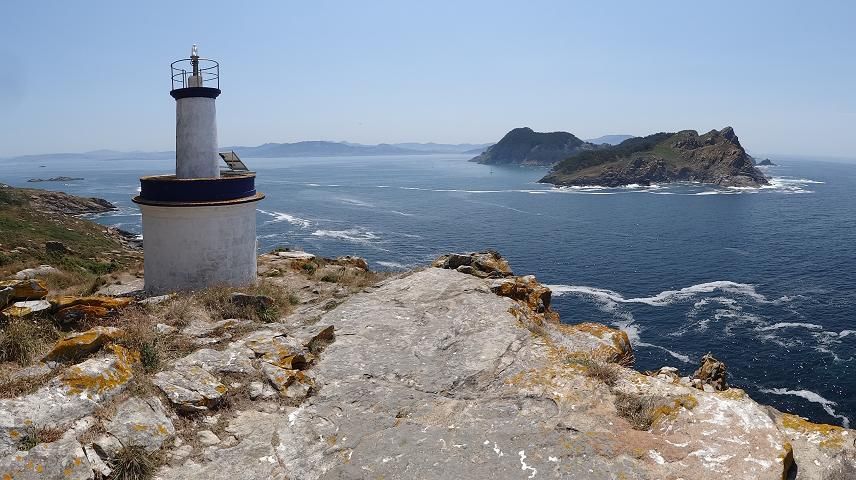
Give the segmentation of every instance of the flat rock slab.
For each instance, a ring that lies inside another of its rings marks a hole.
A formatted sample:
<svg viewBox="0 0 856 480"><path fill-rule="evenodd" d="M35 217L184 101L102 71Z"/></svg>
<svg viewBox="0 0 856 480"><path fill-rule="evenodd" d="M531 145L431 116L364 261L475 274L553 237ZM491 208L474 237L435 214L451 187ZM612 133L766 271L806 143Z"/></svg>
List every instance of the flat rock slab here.
<svg viewBox="0 0 856 480"><path fill-rule="evenodd" d="M0 478L6 479L23 480L88 480L94 478L93 470L81 445L76 441L71 440L37 445L28 451L19 451L0 459Z"/></svg>
<svg viewBox="0 0 856 480"><path fill-rule="evenodd" d="M38 267L25 269L18 272L14 275L15 279L22 280L33 279L38 277L47 275L52 274L59 273L59 270L49 265L41 265Z"/></svg>
<svg viewBox="0 0 856 480"><path fill-rule="evenodd" d="M200 463L189 461L180 466L166 467L160 470L154 478L160 480L234 479L251 480L283 480L291 478L301 478L287 475L285 467L279 463L274 446L278 444L276 435L279 430L290 421L287 413L273 414L251 411L238 413L225 429L227 433L235 436L238 442L235 446L216 449L213 455L216 460Z"/></svg>
<svg viewBox="0 0 856 480"><path fill-rule="evenodd" d="M90 359L69 368L34 393L17 398L0 400L0 455L5 455L15 450L22 437L30 426L47 427L67 427L77 420L93 412L100 403L123 391L133 377L132 366L140 360L137 354L118 346L113 346L111 354L102 357Z"/></svg>
<svg viewBox="0 0 856 480"><path fill-rule="evenodd" d="M254 351L240 345L233 344L222 350L216 350L204 348L195 351L187 356L180 359L174 362L174 368L179 369L192 366L197 366L212 374L220 373L249 374L256 372L256 370L252 363L254 356Z"/></svg>
<svg viewBox="0 0 856 480"><path fill-rule="evenodd" d="M203 368L197 365L192 365L159 372L152 378L153 383L160 388L176 408L187 411L205 411L219 402L222 397L228 390L217 378Z"/></svg>
<svg viewBox="0 0 856 480"><path fill-rule="evenodd" d="M117 406L116 413L113 418L106 427L106 431L117 439L125 447L136 446L142 447L150 453L160 449L164 442L175 435L175 429L161 401L156 397L145 399L132 397Z"/></svg>

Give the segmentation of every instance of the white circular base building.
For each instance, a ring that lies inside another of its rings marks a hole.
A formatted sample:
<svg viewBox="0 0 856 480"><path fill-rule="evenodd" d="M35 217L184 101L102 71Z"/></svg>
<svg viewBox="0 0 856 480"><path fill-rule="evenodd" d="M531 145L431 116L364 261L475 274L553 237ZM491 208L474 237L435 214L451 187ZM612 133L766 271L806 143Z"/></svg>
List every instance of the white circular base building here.
<svg viewBox="0 0 856 480"><path fill-rule="evenodd" d="M256 204L265 196L255 191L255 174L247 171L228 171L221 175L217 147L216 114L215 100L219 95L219 65L215 61L198 58L195 46L191 58L173 62L173 89L170 93L176 101L176 174L142 177L140 194L132 200L140 206L142 215L145 280L145 291L155 294L186 290L195 290L217 285L238 286L252 284L257 278ZM204 85L216 82L218 89Z"/></svg>

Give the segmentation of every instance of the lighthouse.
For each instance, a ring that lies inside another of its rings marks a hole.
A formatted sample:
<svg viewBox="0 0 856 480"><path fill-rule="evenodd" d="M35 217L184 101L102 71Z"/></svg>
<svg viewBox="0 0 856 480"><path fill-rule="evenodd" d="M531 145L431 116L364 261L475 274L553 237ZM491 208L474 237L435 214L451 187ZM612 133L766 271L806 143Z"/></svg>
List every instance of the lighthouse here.
<svg viewBox="0 0 856 480"><path fill-rule="evenodd" d="M140 194L132 199L140 208L142 215L145 281L145 291L155 294L186 290L195 290L217 285L235 286L246 285L255 281L257 269L256 204L265 197L255 189L255 174L246 170L233 153L218 153L215 99L221 94L219 82L219 63L213 60L200 58L195 44L190 57L172 62L172 88L170 92L176 103L176 151L175 174L146 176L140 179ZM221 155L230 166L239 165L244 169L220 170Z"/></svg>

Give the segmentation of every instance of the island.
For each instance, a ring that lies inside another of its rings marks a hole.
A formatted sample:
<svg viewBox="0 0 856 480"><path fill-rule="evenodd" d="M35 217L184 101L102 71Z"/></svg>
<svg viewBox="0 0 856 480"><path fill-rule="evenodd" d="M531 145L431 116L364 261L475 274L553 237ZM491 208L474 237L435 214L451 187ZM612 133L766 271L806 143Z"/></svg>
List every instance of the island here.
<svg viewBox="0 0 856 480"><path fill-rule="evenodd" d="M56 182L71 181L75 181L84 180L84 178L76 177L59 176L57 177L53 177L45 179L39 178L31 178L26 181L32 183L45 182Z"/></svg>
<svg viewBox="0 0 856 480"><path fill-rule="evenodd" d="M767 158L761 161L756 164L758 166L776 166L776 164L772 162L769 158Z"/></svg>
<svg viewBox="0 0 856 480"><path fill-rule="evenodd" d="M635 184L645 185L683 181L711 184L727 187L756 187L768 184L767 178L752 162L732 128L728 127L699 135L695 130L686 130L675 133L659 133L643 137L629 139L615 146L581 151L561 161L539 182L565 186L594 186L617 187Z"/></svg>
<svg viewBox="0 0 856 480"><path fill-rule="evenodd" d="M492 165L527 165L550 166L576 153L599 148L598 146L584 141L568 132L552 132L548 133L536 132L527 127L512 129L497 143L489 147L482 153L470 160L477 163Z"/></svg>

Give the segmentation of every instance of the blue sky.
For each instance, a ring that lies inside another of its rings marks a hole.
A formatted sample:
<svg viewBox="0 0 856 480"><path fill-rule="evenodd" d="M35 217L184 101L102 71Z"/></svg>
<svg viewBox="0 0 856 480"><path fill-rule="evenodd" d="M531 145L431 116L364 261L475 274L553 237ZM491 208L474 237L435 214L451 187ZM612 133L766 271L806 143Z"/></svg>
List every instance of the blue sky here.
<svg viewBox="0 0 856 480"><path fill-rule="evenodd" d="M541 131L565 130L584 138L613 133L643 134L684 129L706 130L732 125L750 152L856 157L856 1L722 1L707 3L679 1L517 1L431 1L196 2L38 1L3 2L4 33L0 48L0 156L95 149L168 150L174 147L174 102L169 95L169 62L189 55L190 45L198 42L201 55L220 60L222 96L217 100L221 146L323 139L368 143L413 141L492 142L514 127L528 126Z"/></svg>

